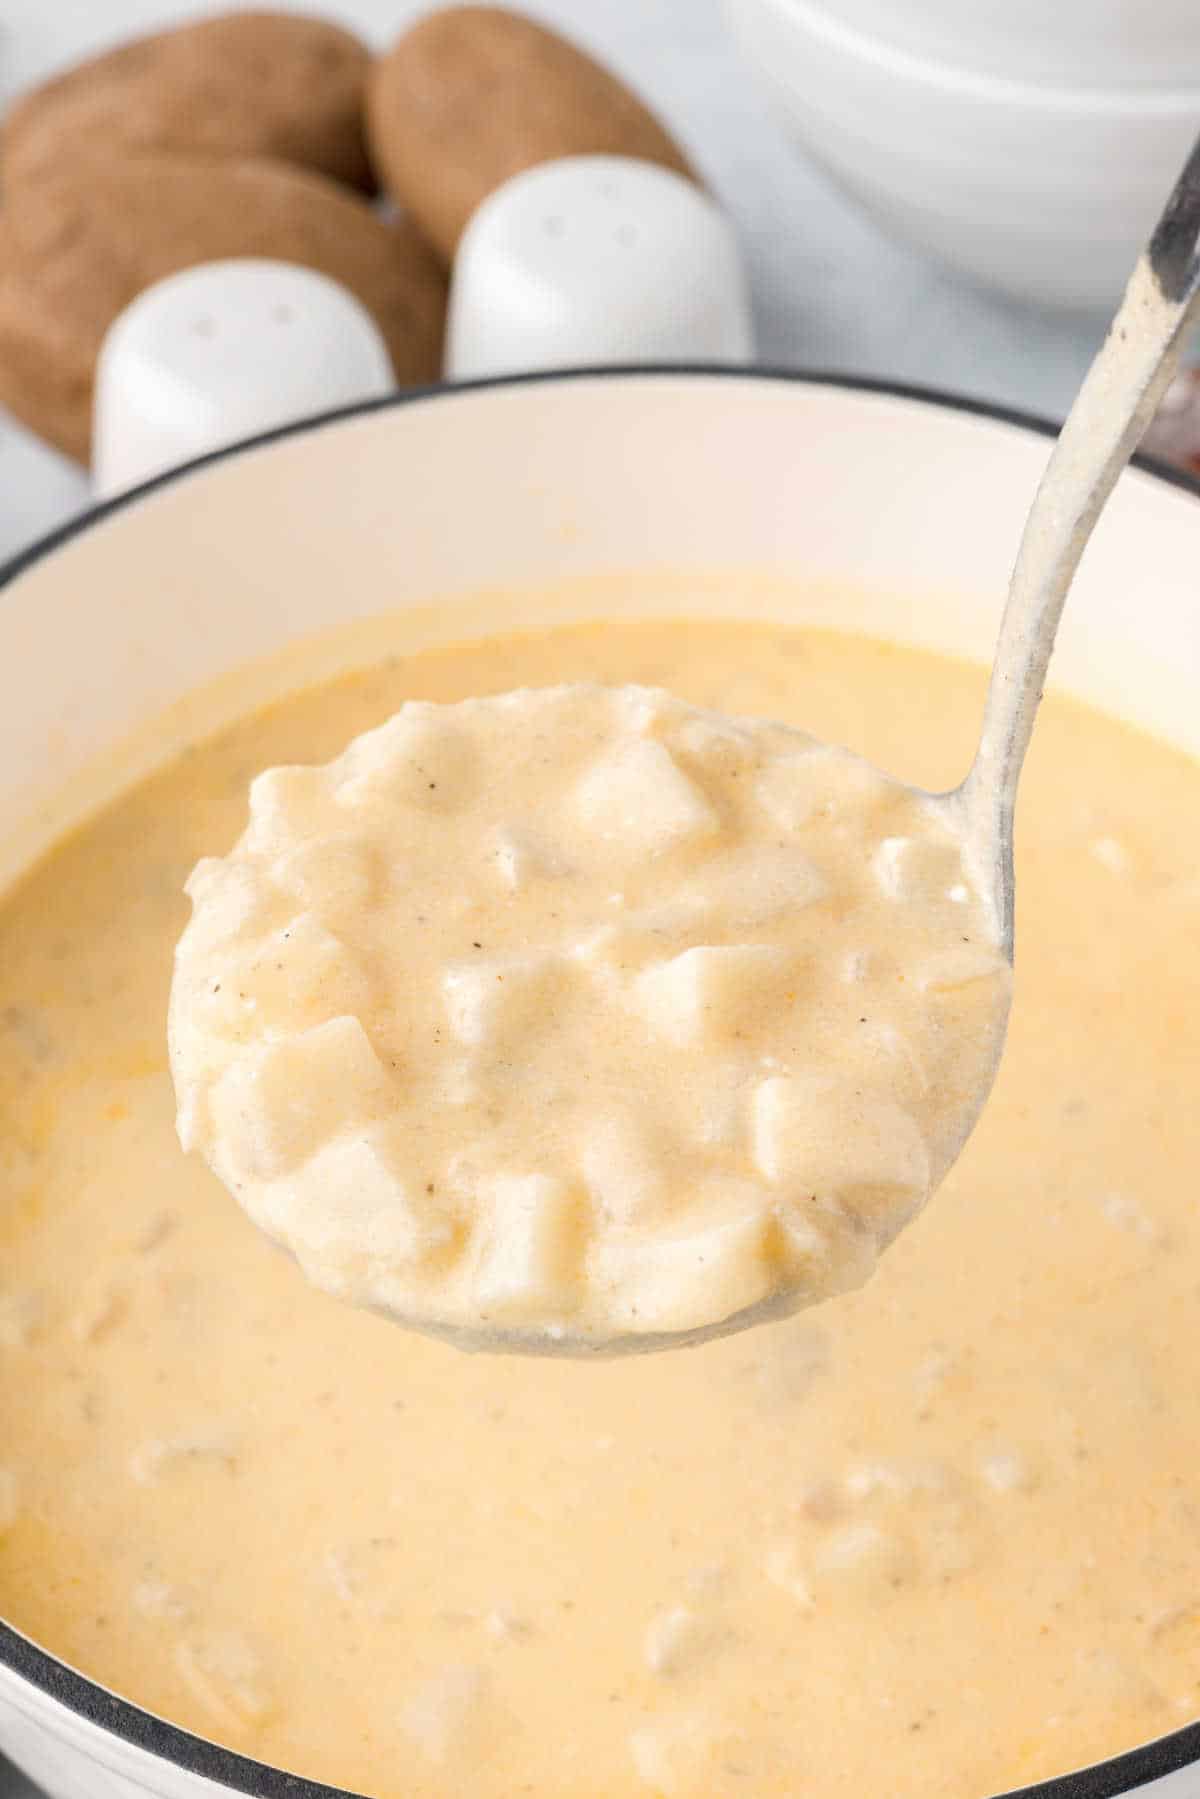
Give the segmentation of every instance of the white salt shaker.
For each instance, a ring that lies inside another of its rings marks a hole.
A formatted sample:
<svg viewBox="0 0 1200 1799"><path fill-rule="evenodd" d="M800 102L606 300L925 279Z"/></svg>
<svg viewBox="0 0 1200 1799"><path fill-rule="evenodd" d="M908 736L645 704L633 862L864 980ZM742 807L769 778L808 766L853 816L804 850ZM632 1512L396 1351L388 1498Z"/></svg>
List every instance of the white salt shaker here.
<svg viewBox="0 0 1200 1799"><path fill-rule="evenodd" d="M394 391L396 383L389 355L377 326L356 298L334 280L306 268L275 261L248 259L200 264L158 282L138 296L112 324L100 352L95 389L93 468L96 489L103 498L208 452L299 418Z"/></svg>
<svg viewBox="0 0 1200 1799"><path fill-rule="evenodd" d="M452 276L446 375L455 380L570 365L691 361L744 363L754 351L746 280L734 231L717 205L691 181L647 161L613 156L577 156L545 163L512 178L489 196L472 217L460 243Z"/></svg>

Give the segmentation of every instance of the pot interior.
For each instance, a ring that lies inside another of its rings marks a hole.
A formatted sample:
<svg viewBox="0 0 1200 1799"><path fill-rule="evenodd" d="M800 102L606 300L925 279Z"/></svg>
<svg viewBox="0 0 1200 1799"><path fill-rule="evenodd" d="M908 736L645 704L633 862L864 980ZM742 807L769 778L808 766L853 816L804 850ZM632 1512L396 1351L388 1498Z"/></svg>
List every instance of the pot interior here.
<svg viewBox="0 0 1200 1799"><path fill-rule="evenodd" d="M628 570L627 605L638 609L640 572L672 572L671 596L680 614L805 612L810 620L980 659L988 656L1022 519L1048 452L1046 438L1023 427L893 393L746 375L649 373L536 380L425 397L342 418L215 461L117 507L13 575L0 614L0 879L144 765L152 750L136 743L137 728L173 708L172 726L183 740L297 680L295 659L264 669L287 646L362 620L363 638L343 635L337 653L312 646L304 669L316 675L378 651L394 609L426 606L422 635L451 642L465 627L454 603L489 587L529 587L528 623L590 615L589 575ZM1200 610L1193 603L1200 514L1189 494L1137 470L1125 477L1083 563L1054 667L1056 685L1199 751ZM80 785L72 777L118 743L124 748ZM258 663L251 685L214 681Z"/></svg>
<svg viewBox="0 0 1200 1799"><path fill-rule="evenodd" d="M224 457L122 504L11 576L0 611L0 880L163 753L163 715L180 743L216 728L248 705L386 652L396 609L420 609L418 640L447 643L479 629L488 589L524 589L514 621L530 625L596 617L600 575L606 608L642 609L641 576L654 570L654 612L796 618L977 659L988 657L1022 520L1047 455L1047 438L1022 426L900 394L759 376L650 373L527 381L422 398L348 416ZM1081 571L1055 666L1056 685L1200 754L1200 611L1194 602L1200 511L1191 492L1136 470L1123 480Z"/></svg>

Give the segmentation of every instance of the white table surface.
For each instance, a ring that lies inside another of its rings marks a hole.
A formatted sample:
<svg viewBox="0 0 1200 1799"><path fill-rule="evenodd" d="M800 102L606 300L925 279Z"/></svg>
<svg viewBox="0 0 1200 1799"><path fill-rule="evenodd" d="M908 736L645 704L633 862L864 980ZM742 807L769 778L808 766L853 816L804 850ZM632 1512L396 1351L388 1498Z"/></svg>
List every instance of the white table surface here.
<svg viewBox="0 0 1200 1799"><path fill-rule="evenodd" d="M1100 336L1101 323L1050 317L976 291L889 237L840 196L821 173L795 156L728 45L717 0L518 0L526 9L575 33L628 75L670 120L738 224L753 274L761 360L781 365L863 374L931 385L1060 417ZM225 6L178 5L160 0L0 0L0 96L5 98L64 61L132 32ZM0 413L0 561L89 503L87 478ZM425 7L424 0L330 0L329 8L380 42ZM31 1799L34 1790L0 1763L0 1799Z"/></svg>

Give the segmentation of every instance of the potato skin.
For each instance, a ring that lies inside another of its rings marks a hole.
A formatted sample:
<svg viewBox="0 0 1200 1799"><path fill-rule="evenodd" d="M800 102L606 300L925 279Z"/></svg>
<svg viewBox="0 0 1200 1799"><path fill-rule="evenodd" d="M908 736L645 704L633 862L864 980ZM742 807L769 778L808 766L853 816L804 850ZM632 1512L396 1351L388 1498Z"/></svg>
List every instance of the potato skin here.
<svg viewBox="0 0 1200 1799"><path fill-rule="evenodd" d="M323 177L262 158L218 163L182 157L149 156L104 161L17 189L0 216L0 403L51 443L83 462L90 453L93 376L101 342L114 319L144 287L196 263L245 256L273 258L309 267L342 282L372 313L388 345L398 382L417 385L440 376L446 281L436 258L410 224L383 219L364 201Z"/></svg>
<svg viewBox="0 0 1200 1799"><path fill-rule="evenodd" d="M364 139L365 86L371 58L367 48L349 32L329 22L292 13L249 11L219 15L131 41L70 69L26 94L10 109L0 142L0 163L8 192L30 179L56 173L68 162L106 154L161 152L220 157L272 156L372 192L373 177Z"/></svg>
<svg viewBox="0 0 1200 1799"><path fill-rule="evenodd" d="M510 177L542 162L575 154L613 154L644 158L696 179L685 155L650 111L612 73L562 37L518 13L492 6L455 4L419 19L375 65L368 83L367 113L369 145L381 180L449 261L467 222L479 203Z"/></svg>

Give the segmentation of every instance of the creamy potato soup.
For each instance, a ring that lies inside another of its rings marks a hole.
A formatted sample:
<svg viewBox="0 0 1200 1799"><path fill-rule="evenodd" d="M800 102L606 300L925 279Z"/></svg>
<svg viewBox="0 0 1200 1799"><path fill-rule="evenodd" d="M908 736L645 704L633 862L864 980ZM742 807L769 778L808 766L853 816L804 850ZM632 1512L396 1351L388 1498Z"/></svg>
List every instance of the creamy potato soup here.
<svg viewBox="0 0 1200 1799"><path fill-rule="evenodd" d="M478 1345L607 1349L724 1330L859 1286L956 1157L993 1077L1012 979L960 843L939 808L857 757L787 726L699 709L658 688L576 683L442 705L412 700L328 764L269 768L250 783L248 827L229 856L204 858L187 882L194 913L177 951L168 1030L182 1147L199 1150L240 1204L326 1291Z"/></svg>
<svg viewBox="0 0 1200 1799"><path fill-rule="evenodd" d="M697 1348L627 1361L561 1362L465 1355L317 1292L178 1143L164 1027L174 947L189 917L183 884L196 861L243 831L248 780L268 766L323 761L402 706L582 680L660 686L703 708L780 718L930 789L951 784L968 761L984 692L981 671L861 639L753 623L620 620L406 654L402 620L388 662L271 707L171 761L65 841L0 903L0 1615L90 1676L194 1731L281 1767L380 1799L640 1799L976 1798L1098 1759L1176 1727L1200 1713L1200 1381L1195 1377L1200 1159L1199 771L1186 757L1053 696L1045 705L1023 792L1018 851L1018 980L1008 1048L991 1102L942 1189L862 1288L795 1318Z"/></svg>

